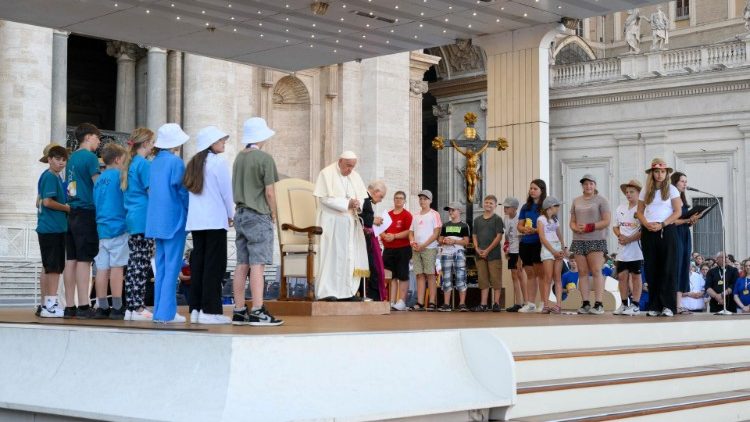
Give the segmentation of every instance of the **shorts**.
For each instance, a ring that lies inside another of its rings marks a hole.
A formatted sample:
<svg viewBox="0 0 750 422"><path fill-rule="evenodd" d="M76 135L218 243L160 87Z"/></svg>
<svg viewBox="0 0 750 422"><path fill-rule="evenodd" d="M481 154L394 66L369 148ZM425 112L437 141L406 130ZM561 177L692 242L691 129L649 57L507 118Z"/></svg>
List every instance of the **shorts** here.
<svg viewBox="0 0 750 422"><path fill-rule="evenodd" d="M631 274L641 274L643 265L643 260L639 260L635 261L616 261L616 275L622 272L627 271Z"/></svg>
<svg viewBox="0 0 750 422"><path fill-rule="evenodd" d="M509 270L513 270L518 269L518 265L519 255L518 253L508 253L507 256L507 267Z"/></svg>
<svg viewBox="0 0 750 422"><path fill-rule="evenodd" d="M478 274L478 282L480 289L488 289L491 285L493 289L500 289L501 287L502 259L498 259L487 261L486 259L476 258L475 261Z"/></svg>
<svg viewBox="0 0 750 422"><path fill-rule="evenodd" d="M422 274L432 275L435 274L436 270L435 266L438 249L436 248L431 248L429 249L425 249L419 252L414 252L412 257L413 263L413 270L415 275Z"/></svg>
<svg viewBox="0 0 750 422"><path fill-rule="evenodd" d="M607 240L573 240L570 246L570 252L576 255L580 255L585 256L591 253L596 252L601 252L605 255L608 253L607 248Z"/></svg>
<svg viewBox="0 0 750 422"><path fill-rule="evenodd" d="M248 208L239 208L235 214L234 223L236 234L236 238L237 264L252 265L269 265L273 263L273 253L274 231L273 222L270 214L261 214Z"/></svg>
<svg viewBox="0 0 750 422"><path fill-rule="evenodd" d="M467 287L466 261L464 249L460 249L452 253L444 254L440 254L440 259L442 271L441 285L443 292L449 292L455 287L456 290L460 292L466 291Z"/></svg>
<svg viewBox="0 0 750 422"><path fill-rule="evenodd" d="M40 249L42 264L45 273L61 274L64 270L65 262L66 233L38 233L38 241Z"/></svg>
<svg viewBox="0 0 750 422"><path fill-rule="evenodd" d="M409 281L409 262L412 257L412 248L409 246L399 248L385 248L383 252L383 258L384 268L390 270L392 273L392 279L403 281Z"/></svg>
<svg viewBox="0 0 750 422"><path fill-rule="evenodd" d="M92 262L97 255L99 247L99 239L97 231L96 218L94 210L72 208L68 216L68 230L66 238L66 250L67 260L72 260L86 262Z"/></svg>
<svg viewBox="0 0 750 422"><path fill-rule="evenodd" d="M542 246L540 256L541 261L554 260L555 258L552 251L548 250L543 244ZM555 253L563 249L560 241L550 241L551 245L553 248Z"/></svg>
<svg viewBox="0 0 750 422"><path fill-rule="evenodd" d="M128 245L129 237L127 233L123 233L123 234L113 238L99 239L99 252L94 259L95 261L97 271L100 270L106 270L112 268L123 267L127 265L130 253Z"/></svg>
<svg viewBox="0 0 750 422"><path fill-rule="evenodd" d="M524 267L532 266L535 264L541 263L540 255L541 253L541 242L529 243L523 243L523 242L519 244L519 256L521 259Z"/></svg>

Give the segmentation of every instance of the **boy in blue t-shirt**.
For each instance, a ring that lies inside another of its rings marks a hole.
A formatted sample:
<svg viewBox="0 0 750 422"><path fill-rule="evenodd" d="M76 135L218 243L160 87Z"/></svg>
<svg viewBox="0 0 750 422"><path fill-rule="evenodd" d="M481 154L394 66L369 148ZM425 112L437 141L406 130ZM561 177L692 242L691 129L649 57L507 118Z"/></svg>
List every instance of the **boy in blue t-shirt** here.
<svg viewBox="0 0 750 422"><path fill-rule="evenodd" d="M98 241L95 212L93 201L93 185L99 175L99 161L94 153L100 145L100 131L92 124L84 123L75 128L75 136L80 145L78 150L70 156L66 168L67 193L70 210L68 217L68 229L66 237L66 253L67 257L64 276L66 300L67 306L64 311L64 318L88 319L92 317L93 313L89 305L88 289L90 280L91 263L98 252ZM77 289L78 309L74 305L74 295Z"/></svg>
<svg viewBox="0 0 750 422"><path fill-rule="evenodd" d="M49 164L49 168L43 172L38 181L37 222L37 231L42 263L44 271L41 276L40 286L43 303L40 308L38 316L49 318L63 318L64 311L59 305L57 297L59 278L65 267L65 239L68 226L67 221L67 214L71 208L66 203L66 196L61 177L61 173L67 164L68 152L64 147L54 144L49 144L45 149L40 162Z"/></svg>
<svg viewBox="0 0 750 422"><path fill-rule="evenodd" d="M744 271L745 277L737 279L734 286L734 300L737 305L737 313L750 313L750 277L747 276L750 274L750 261L747 261L744 265Z"/></svg>
<svg viewBox="0 0 750 422"><path fill-rule="evenodd" d="M99 240L98 253L95 258L97 271L96 280L97 309L94 315L94 319L107 319L120 320L124 319L125 311L122 300L124 269L128 262L129 254L126 218L126 210L124 206L124 194L121 188L121 174L123 170L127 152L122 146L113 143L105 146L102 151L101 155L106 167L94 185L93 200L96 207L96 224ZM112 308L111 311L106 293L109 286L112 296Z"/></svg>

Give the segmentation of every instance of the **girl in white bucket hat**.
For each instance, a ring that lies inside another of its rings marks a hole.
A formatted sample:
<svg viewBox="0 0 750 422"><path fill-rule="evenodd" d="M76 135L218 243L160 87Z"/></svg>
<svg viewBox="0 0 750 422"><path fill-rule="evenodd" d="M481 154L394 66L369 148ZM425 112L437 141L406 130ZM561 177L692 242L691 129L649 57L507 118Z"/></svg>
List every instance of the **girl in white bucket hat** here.
<svg viewBox="0 0 750 422"><path fill-rule="evenodd" d="M182 183L185 167L181 158L174 153L190 138L176 123L168 123L157 129L156 154L151 166L149 185L149 198L145 233L145 237L155 239L156 248L155 265L154 307L153 321L163 323L184 323L186 319L177 313L176 292L176 281L181 268L186 236L185 228L188 203L188 193Z"/></svg>
<svg viewBox="0 0 750 422"><path fill-rule="evenodd" d="M183 182L189 192L189 203L186 230L192 233L193 247L191 262L191 287L189 300L191 323L210 324L230 324L230 319L222 314L221 283L227 267L227 232L234 217L234 207L231 178L227 163L219 154L224 153L226 140L230 137L213 125L200 130L196 136L197 152L188 163Z"/></svg>

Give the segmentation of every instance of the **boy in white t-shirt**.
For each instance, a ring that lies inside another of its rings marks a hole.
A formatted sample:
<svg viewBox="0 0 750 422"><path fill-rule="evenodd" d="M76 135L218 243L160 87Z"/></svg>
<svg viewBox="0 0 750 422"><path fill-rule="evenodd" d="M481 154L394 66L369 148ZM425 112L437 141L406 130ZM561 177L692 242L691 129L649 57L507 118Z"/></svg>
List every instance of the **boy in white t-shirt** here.
<svg viewBox="0 0 750 422"><path fill-rule="evenodd" d="M615 212L615 224L613 231L618 240L618 245L616 269L622 303L614 312L615 315L636 315L640 313L639 306L641 291L641 275L643 264L643 254L639 243L641 236L641 225L636 216L639 195L642 189L641 183L636 180L632 180L619 186L625 195L628 203L619 205ZM632 302L628 302L628 294L631 288Z"/></svg>
<svg viewBox="0 0 750 422"><path fill-rule="evenodd" d="M438 245L437 241L442 225L439 213L431 208L432 194L429 190L422 190L418 195L420 207L419 212L413 214L412 225L409 234L410 244L413 250L412 260L414 273L416 277L417 291L417 302L411 310L421 311L425 310L432 311L437 310L437 294L435 261L437 257ZM431 287L429 291L429 302L426 308L419 300L424 300L426 287L425 278Z"/></svg>
<svg viewBox="0 0 750 422"><path fill-rule="evenodd" d="M510 270L514 289L514 306L505 309L508 312L518 312L525 303L526 274L522 269L519 259L519 245L520 235L517 229L519 201L513 197L508 197L503 201L504 225L507 228L506 237L503 247L503 251L506 255L507 267Z"/></svg>

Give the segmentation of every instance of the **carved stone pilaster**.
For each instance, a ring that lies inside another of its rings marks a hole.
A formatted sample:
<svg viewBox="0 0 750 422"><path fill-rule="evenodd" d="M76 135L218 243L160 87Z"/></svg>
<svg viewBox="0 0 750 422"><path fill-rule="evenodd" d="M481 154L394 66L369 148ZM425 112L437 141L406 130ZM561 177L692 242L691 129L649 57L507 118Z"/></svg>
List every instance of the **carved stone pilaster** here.
<svg viewBox="0 0 750 422"><path fill-rule="evenodd" d="M130 132L135 128L136 122L136 62L140 48L134 44L121 41L108 41L106 48L106 53L111 56L117 59L116 113L115 116L115 130L119 132Z"/></svg>
<svg viewBox="0 0 750 422"><path fill-rule="evenodd" d="M428 91L428 82L421 80L410 80L410 93L412 96L416 96L420 98Z"/></svg>
<svg viewBox="0 0 750 422"><path fill-rule="evenodd" d="M423 122L422 117L422 95L428 91L428 85L426 81L423 82L424 74L430 67L439 63L441 58L427 54L420 51L412 51L410 54L409 66L410 70L409 74L410 80L409 121L409 160L412 165L409 172L409 182L408 203L417 204L417 194L422 188L422 126Z"/></svg>
<svg viewBox="0 0 750 422"><path fill-rule="evenodd" d="M440 104L434 105L432 107L433 114L434 116L440 118L438 119L444 118L452 114L452 106L449 102L444 104Z"/></svg>

